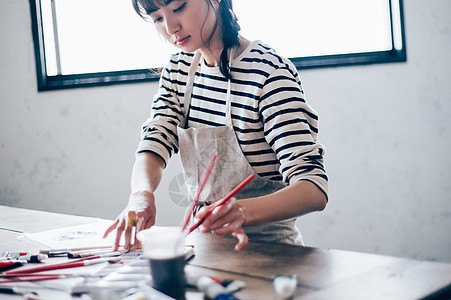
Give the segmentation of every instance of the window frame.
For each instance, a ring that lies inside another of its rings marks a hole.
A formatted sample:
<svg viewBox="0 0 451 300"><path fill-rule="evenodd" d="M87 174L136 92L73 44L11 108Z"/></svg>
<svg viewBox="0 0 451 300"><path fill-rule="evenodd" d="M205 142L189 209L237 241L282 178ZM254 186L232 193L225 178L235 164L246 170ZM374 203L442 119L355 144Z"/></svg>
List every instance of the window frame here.
<svg viewBox="0 0 451 300"><path fill-rule="evenodd" d="M63 89L86 87L112 85L116 84L146 82L159 80L161 68L147 69L140 69L119 71L90 73L67 75L47 75L45 60L43 29L41 6L41 0L30 0L30 5L35 58L37 79L37 87L38 91L45 91ZM301 69L324 68L346 66L401 62L407 61L403 8L403 0L389 0L392 43L392 50L369 52L327 55L289 58L293 63L297 69ZM399 26L401 46L399 50L395 48L392 1L399 1Z"/></svg>

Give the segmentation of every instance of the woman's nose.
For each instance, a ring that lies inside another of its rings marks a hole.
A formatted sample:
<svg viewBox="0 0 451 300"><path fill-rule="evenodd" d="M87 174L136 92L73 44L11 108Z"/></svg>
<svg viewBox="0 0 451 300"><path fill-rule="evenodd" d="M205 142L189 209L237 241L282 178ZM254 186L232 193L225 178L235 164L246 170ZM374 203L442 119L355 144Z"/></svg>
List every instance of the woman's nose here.
<svg viewBox="0 0 451 300"><path fill-rule="evenodd" d="M180 24L180 22L175 18L173 19L167 19L166 22L166 30L169 35L173 34L179 31L181 27Z"/></svg>

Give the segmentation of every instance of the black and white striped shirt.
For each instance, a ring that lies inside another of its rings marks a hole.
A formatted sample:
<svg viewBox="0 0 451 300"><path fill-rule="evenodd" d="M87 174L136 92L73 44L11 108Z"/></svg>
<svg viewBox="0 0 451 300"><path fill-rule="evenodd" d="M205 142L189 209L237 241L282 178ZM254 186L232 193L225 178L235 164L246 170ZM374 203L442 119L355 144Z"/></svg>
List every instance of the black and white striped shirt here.
<svg viewBox="0 0 451 300"><path fill-rule="evenodd" d="M259 41L254 41L232 62L231 109L232 123L243 153L256 173L267 179L282 181L288 184L301 180L308 180L314 183L327 195L327 177L323 164L324 147L317 142L318 126L318 118L316 112L305 102L303 89L296 69L288 59L280 56L271 48ZM166 163L173 154L178 152L177 126L183 118L182 108L189 68L194 57L192 53L180 53L172 56L169 64L162 72L159 91L154 100L150 118L143 124L142 139L136 152L150 151L160 156ZM225 126L226 116L227 80L220 72L218 67L208 67L201 58L195 77L191 105L188 121L188 127Z"/></svg>

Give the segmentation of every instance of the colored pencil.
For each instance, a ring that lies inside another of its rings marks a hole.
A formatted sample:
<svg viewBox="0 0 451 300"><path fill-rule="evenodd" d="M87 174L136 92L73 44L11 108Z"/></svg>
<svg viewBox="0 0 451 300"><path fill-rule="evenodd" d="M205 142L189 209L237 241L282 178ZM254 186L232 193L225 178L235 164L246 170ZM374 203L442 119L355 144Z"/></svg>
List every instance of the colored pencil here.
<svg viewBox="0 0 451 300"><path fill-rule="evenodd" d="M110 246L96 246L94 247L81 247L75 248L55 249L48 249L40 250L41 255L42 254L47 254L50 258L50 256L65 255L67 254L67 252L77 251L90 250L100 249L113 248Z"/></svg>
<svg viewBox="0 0 451 300"><path fill-rule="evenodd" d="M104 262L114 259L111 257L101 257L96 259L88 258L78 260L74 261L61 263L59 264L47 265L39 267L20 270L15 271L11 271L3 273L3 275L15 275L19 276L23 274L40 272L47 271L64 269L71 268L81 267Z"/></svg>
<svg viewBox="0 0 451 300"><path fill-rule="evenodd" d="M216 160L217 156L218 155L214 154L208 167L205 175L204 176L203 180L197 194L195 199L194 200L190 210L186 217L186 219L182 228L182 233L186 228L189 222L191 216L197 204L200 197L200 195L207 181L213 167Z"/></svg>
<svg viewBox="0 0 451 300"><path fill-rule="evenodd" d="M224 198L221 200L216 204L208 211L207 212L204 217L192 226L189 230L188 234L189 234L202 224L206 219L209 215L210 216L214 209L224 204L231 198L246 185L256 176L252 174L241 183Z"/></svg>
<svg viewBox="0 0 451 300"><path fill-rule="evenodd" d="M26 273L22 274L18 274L14 275L15 274L10 275L0 274L0 278L8 278L27 277L43 277L62 276L67 276L65 277L74 276L87 276L85 275L77 275L66 273Z"/></svg>
<svg viewBox="0 0 451 300"><path fill-rule="evenodd" d="M23 266L24 263L26 263L26 261L1 261L0 264L0 272L1 272L15 268Z"/></svg>
<svg viewBox="0 0 451 300"><path fill-rule="evenodd" d="M28 255L12 257L6 257L0 258L0 262L9 261L23 261L31 263L39 263L48 258L48 255L42 254L38 254L36 255Z"/></svg>
<svg viewBox="0 0 451 300"><path fill-rule="evenodd" d="M113 252L110 250L112 249L103 249L101 250L92 251L88 250L87 251L71 252L67 252L67 257L72 259L75 258L83 258L95 256L105 254Z"/></svg>
<svg viewBox="0 0 451 300"><path fill-rule="evenodd" d="M71 276L61 275L50 275L49 273L49 276L45 276L30 278L27 279L21 278L12 279L0 280L0 284L7 283L27 282L31 282L42 281L50 280L63 279L73 277L71 274Z"/></svg>

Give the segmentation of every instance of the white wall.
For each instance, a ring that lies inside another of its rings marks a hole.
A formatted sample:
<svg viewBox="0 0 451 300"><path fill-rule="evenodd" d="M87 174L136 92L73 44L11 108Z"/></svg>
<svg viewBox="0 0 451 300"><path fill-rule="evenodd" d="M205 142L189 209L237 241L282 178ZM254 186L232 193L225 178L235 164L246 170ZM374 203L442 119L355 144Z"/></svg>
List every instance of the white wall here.
<svg viewBox="0 0 451 300"><path fill-rule="evenodd" d="M320 140L327 146L326 163L330 179L330 202L325 211L305 216L298 221L308 245L352 250L451 262L451 211L451 160L448 156L451 152L451 56L451 2L447 0L404 0L408 57L407 63L310 70L301 71L301 75L309 102L320 113ZM127 200L129 189L129 177L141 124L148 115L152 97L157 87L156 82L37 93L29 8L27 0L0 0L0 7L0 155L0 204L107 218L114 218ZM180 172L180 162L177 156L170 164L157 194L159 214L157 222L162 225L177 224L184 210L168 199L169 184Z"/></svg>

